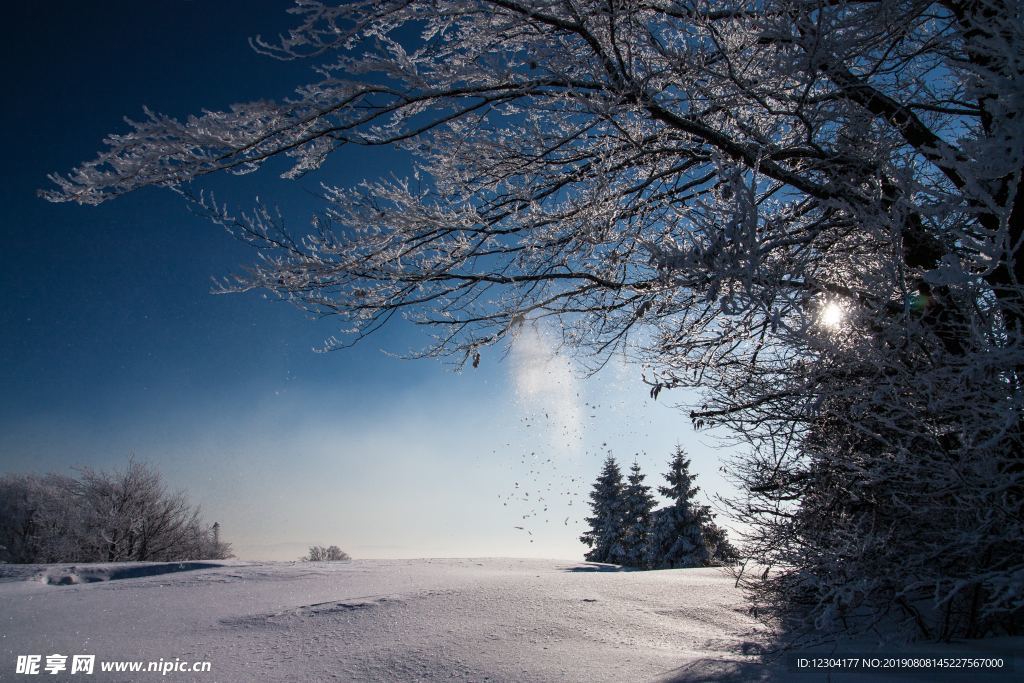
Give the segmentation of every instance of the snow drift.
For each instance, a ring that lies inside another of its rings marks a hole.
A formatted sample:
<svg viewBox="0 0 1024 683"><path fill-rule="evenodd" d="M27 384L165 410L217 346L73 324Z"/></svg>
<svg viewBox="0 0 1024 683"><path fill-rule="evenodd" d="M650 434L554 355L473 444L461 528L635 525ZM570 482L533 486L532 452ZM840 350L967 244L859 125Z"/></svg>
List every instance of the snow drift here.
<svg viewBox="0 0 1024 683"><path fill-rule="evenodd" d="M68 676L67 680L270 681L463 680L480 681L675 681L826 680L824 675L797 676L780 661L765 664L766 634L750 615L731 576L716 568L629 572L610 565L523 559L425 559L287 563L198 563L25 566L0 565L0 680L30 680L14 673L17 655L95 654L97 666L93 676ZM99 670L101 661L157 661L210 661L209 673L106 673ZM892 679L874 673L862 679L878 682ZM927 675L896 680L936 680ZM1009 652L1020 640L1002 643Z"/></svg>

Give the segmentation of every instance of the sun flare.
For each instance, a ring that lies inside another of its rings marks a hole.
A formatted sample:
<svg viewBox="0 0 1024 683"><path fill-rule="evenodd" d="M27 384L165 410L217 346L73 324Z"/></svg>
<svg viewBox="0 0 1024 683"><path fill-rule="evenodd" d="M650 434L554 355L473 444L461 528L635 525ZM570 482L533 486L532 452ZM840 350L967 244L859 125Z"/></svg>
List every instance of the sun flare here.
<svg viewBox="0 0 1024 683"><path fill-rule="evenodd" d="M838 329L842 324L845 316L845 312L841 306L834 302L829 302L821 308L819 315L819 324L824 327L831 329Z"/></svg>

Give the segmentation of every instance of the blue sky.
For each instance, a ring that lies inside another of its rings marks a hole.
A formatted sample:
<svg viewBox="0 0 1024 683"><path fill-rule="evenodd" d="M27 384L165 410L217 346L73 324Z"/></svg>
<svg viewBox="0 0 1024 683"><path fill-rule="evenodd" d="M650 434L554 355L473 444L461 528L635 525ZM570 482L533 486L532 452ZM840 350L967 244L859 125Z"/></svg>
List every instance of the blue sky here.
<svg viewBox="0 0 1024 683"><path fill-rule="evenodd" d="M331 320L313 321L286 304L251 295L212 296L211 278L229 274L252 259L252 251L188 210L168 191L146 190L94 208L48 204L34 196L48 172L62 171L94 155L104 134L123 129L122 116L141 116L141 106L178 116L243 100L285 95L306 76L308 65L272 61L249 50L247 36L275 34L290 26L286 2L152 0L148 2L25 4L9 8L3 59L6 71L0 223L0 471L64 471L73 466L119 467L130 454L159 466L173 488L185 488L209 521L218 520L241 558L292 559L311 543L338 544L357 557L470 556L494 555L578 558L587 491L608 448L627 463L636 456L653 484L677 441L688 448L705 491L724 491L718 456L669 403L686 398L670 394L652 402L636 368L616 364L589 381L576 374L566 358L551 358L544 331L527 335L504 360L497 351L485 355L480 369L456 373L439 361L401 361L381 351L400 353L424 344L421 332L398 323L353 349L324 354L312 350L337 329ZM295 182L279 181L272 171L207 183L225 199L245 206L255 195L281 206L290 225L301 231L317 204L313 196L321 179L344 185L381 172L406 172L407 160L389 151L352 150L331 160L320 174Z"/></svg>

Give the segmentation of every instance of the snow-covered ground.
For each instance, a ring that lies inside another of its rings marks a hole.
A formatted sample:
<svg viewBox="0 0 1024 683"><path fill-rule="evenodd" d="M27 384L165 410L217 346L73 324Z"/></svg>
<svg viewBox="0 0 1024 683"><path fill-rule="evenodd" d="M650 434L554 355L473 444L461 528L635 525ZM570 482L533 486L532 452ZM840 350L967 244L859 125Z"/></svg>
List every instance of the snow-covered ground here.
<svg viewBox="0 0 1024 683"><path fill-rule="evenodd" d="M0 680L204 681L457 680L490 681L677 681L826 680L826 675L797 675L780 662L765 666L760 657L765 635L746 611L730 576L715 568L629 573L589 563L512 559L426 559L418 560L371 560L340 563L200 563L173 565L0 566ZM101 661L210 661L209 673L101 673ZM49 654L97 656L94 674L46 674L43 668ZM15 674L17 655L42 655L39 676ZM875 673L862 680L937 680L926 674L893 677ZM1021 641L1003 641L995 648L1005 654ZM1014 680L971 676L940 680ZM848 675L833 676L831 680L855 680Z"/></svg>

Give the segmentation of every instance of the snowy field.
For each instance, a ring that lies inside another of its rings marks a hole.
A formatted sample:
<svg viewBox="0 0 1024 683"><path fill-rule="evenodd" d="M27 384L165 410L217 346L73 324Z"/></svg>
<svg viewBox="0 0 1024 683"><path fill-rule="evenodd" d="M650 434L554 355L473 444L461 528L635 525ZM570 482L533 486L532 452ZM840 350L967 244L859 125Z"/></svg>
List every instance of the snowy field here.
<svg viewBox="0 0 1024 683"><path fill-rule="evenodd" d="M559 561L506 559L425 559L421 560L373 560L338 563L227 563L21 566L0 564L0 680L202 681L461 680L484 681L680 681L828 680L825 675L797 675L781 662L763 664L764 631L748 616L731 578L716 568L626 573L607 566ZM95 654L94 674L16 675L17 655L53 655ZM177 660L210 662L209 673L102 673L100 662ZM967 676L940 678L927 674L894 676L876 673L867 676L833 675L832 681L1014 680L1012 676ZM1020 640L992 641L975 652L1011 651Z"/></svg>

